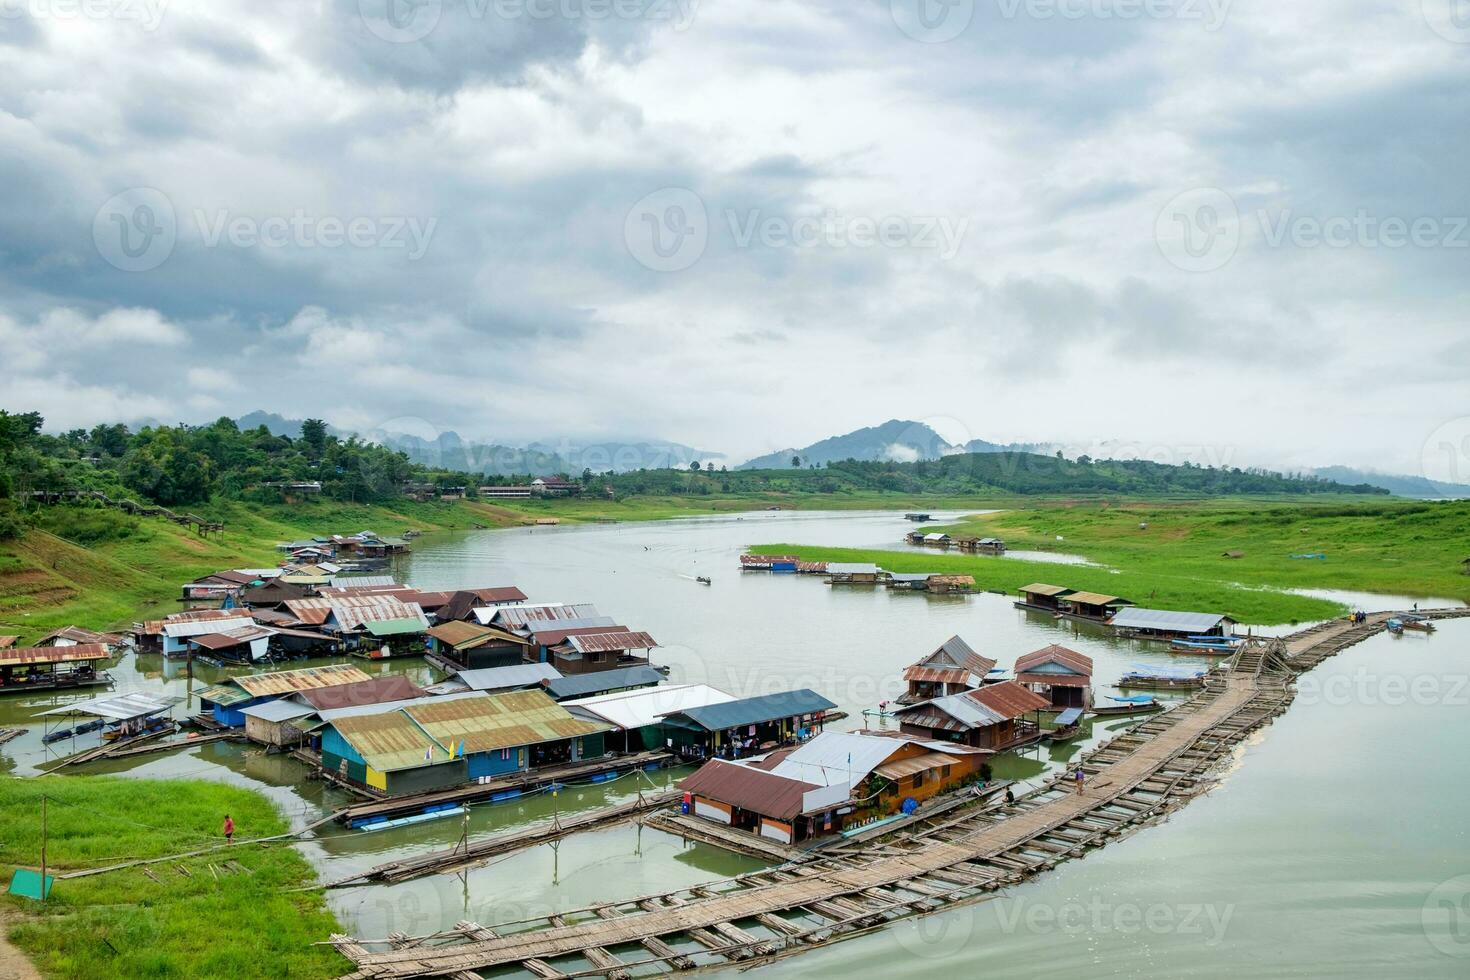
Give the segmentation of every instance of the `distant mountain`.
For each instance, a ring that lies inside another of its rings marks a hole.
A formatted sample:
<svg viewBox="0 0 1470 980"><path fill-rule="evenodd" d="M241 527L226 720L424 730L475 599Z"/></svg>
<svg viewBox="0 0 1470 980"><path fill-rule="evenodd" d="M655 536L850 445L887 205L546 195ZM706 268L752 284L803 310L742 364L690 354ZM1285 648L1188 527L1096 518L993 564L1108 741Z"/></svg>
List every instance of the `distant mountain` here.
<svg viewBox="0 0 1470 980"><path fill-rule="evenodd" d="M1328 466L1312 470L1316 475L1344 484L1367 484L1385 489L1398 496L1425 499L1460 498L1470 498L1470 485L1433 481L1421 476L1386 474L1343 466Z"/></svg>
<svg viewBox="0 0 1470 980"><path fill-rule="evenodd" d="M802 448L789 448L754 458L740 465L736 469L767 469L790 468L792 457L799 457L803 466L828 464L845 460L908 462L937 459L958 453L1047 452L1048 446L1030 443L1000 444L977 438L959 446L950 444L931 427L923 422L895 419L873 427L868 427L825 439Z"/></svg>
<svg viewBox="0 0 1470 980"><path fill-rule="evenodd" d="M328 425L329 432L343 439L355 434L360 438L406 454L413 463L434 468L499 476L560 473L579 474L584 470L626 472L639 469L686 468L693 462L723 461L724 455L665 440L635 438L610 440L544 439L525 447L467 441L454 431L445 431L430 439L406 433L375 430L355 433ZM235 420L242 429L264 426L275 435L299 439L302 422L276 414L256 410Z"/></svg>

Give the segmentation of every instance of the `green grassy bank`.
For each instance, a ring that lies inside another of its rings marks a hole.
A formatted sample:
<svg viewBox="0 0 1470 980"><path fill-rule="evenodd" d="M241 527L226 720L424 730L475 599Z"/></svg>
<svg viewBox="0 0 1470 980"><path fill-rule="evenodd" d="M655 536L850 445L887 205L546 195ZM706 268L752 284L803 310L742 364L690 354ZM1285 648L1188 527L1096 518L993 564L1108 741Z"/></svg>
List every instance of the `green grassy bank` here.
<svg viewBox="0 0 1470 980"><path fill-rule="evenodd" d="M8 895L3 900L11 907L9 938L45 975L72 978L162 977L201 978L332 977L345 971L350 965L329 947L313 946L338 929L318 890L306 888L316 880L309 864L291 846L237 844L224 851L153 865L157 882L136 867L87 878L59 880L45 905ZM237 839L270 836L288 829L276 809L261 794L209 782L138 780L76 775L56 780L0 778L0 870L8 881L12 868L39 865L41 795L47 795L48 867L53 873L130 859L164 856L220 843L220 826L226 812L237 821ZM224 861L236 862L246 870L222 871Z"/></svg>
<svg viewBox="0 0 1470 980"><path fill-rule="evenodd" d="M1344 610L1338 604L1279 591L1285 589L1333 589L1470 600L1470 580L1461 561L1470 555L1470 502L1305 502L1238 500L1196 501L1048 501L972 517L951 527L924 526L924 530L1005 538L1009 549L1080 554L1100 567L949 554L895 544L894 550L829 549L790 543L765 544L753 549L766 554L791 553L811 560L871 561L898 572L943 571L975 575L979 587L1008 592L1034 580L1119 595L1156 607L1225 612L1247 623L1278 624L1332 616ZM1320 554L1325 558L1295 558L1291 555Z"/></svg>
<svg viewBox="0 0 1470 980"><path fill-rule="evenodd" d="M160 518L133 517L101 506L77 505L35 508L29 516L35 527L19 540L0 541L0 634L20 634L24 643L58 626L73 624L99 629L129 624L147 615L177 611L180 584L205 573L231 567L271 567L280 561L276 542L368 529L393 536L411 528L426 531L517 525L548 517L567 522L662 520L769 508L834 509L895 508L920 505L912 498L877 493L824 495L688 496L497 501L417 502L405 499L386 506L313 501L291 506L219 501L193 512L226 523L224 535L205 538ZM970 509L985 505L972 498L923 501L925 508Z"/></svg>

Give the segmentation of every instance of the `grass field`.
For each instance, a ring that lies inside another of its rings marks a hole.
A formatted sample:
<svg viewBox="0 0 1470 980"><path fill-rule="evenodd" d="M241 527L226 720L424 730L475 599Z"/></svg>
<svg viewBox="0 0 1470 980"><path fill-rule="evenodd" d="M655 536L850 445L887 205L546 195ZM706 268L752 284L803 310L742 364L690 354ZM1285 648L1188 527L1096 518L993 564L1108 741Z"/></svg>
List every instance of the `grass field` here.
<svg viewBox="0 0 1470 980"><path fill-rule="evenodd" d="M10 896L2 900L26 916L13 924L8 936L47 976L103 980L124 977L230 978L332 977L350 965L330 948L312 945L338 929L318 889L294 890L314 883L312 867L291 846L239 844L222 851L153 866L156 882L137 867L88 878L57 881L46 905ZM220 826L226 812L235 819L240 840L285 832L285 821L261 794L209 782L137 780L77 775L52 781L0 777L0 865L7 881L14 866L39 866L41 794L47 795L48 871L99 866L113 861L169 855L220 843ZM237 861L247 872L214 872L224 860Z"/></svg>
<svg viewBox="0 0 1470 980"><path fill-rule="evenodd" d="M1040 502L974 517L948 528L925 524L924 530L1004 538L1009 548L1083 555L1098 567L949 554L895 544L895 550L865 551L821 548L795 543L763 544L753 549L766 554L792 553L811 560L871 561L898 572L944 571L974 574L980 587L1008 592L1034 580L1119 595L1152 607L1225 612L1245 622L1271 625L1320 618L1343 612L1342 605L1280 591L1284 589L1331 589L1470 600L1470 580L1461 561L1470 555L1470 502L1299 502L1239 500ZM1321 552L1323 559L1290 557Z"/></svg>
<svg viewBox="0 0 1470 980"><path fill-rule="evenodd" d="M709 496L641 497L618 501L597 499L431 502L397 501L390 506L315 501L296 506L218 502L196 512L226 524L225 534L207 539L162 519L130 517L116 510L89 506L38 508L33 516L37 526L21 540L0 542L0 633L20 634L24 643L56 627L72 624L98 629L128 625L150 612L174 612L182 582L227 567L274 567L281 558L275 543L327 533L348 533L366 529L393 536L409 529L434 530L511 526L550 517L566 522L659 520L770 507L849 509L904 506L914 501L880 494L801 495L758 497ZM926 501L925 506L964 509L981 505L973 500Z"/></svg>

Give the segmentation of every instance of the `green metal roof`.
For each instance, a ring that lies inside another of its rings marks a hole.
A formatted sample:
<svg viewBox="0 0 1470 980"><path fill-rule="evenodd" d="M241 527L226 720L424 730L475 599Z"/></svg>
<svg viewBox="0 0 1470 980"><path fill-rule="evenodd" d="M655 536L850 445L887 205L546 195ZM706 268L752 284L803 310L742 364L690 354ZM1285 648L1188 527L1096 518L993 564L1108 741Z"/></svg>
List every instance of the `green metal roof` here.
<svg viewBox="0 0 1470 980"><path fill-rule="evenodd" d="M252 699L252 696L241 688L228 684L207 687L197 692L197 696L203 701L226 707Z"/></svg>
<svg viewBox="0 0 1470 980"><path fill-rule="evenodd" d="M364 628L375 636L379 637L420 633L425 631L424 623L420 620L415 618L403 618L372 621L364 623Z"/></svg>

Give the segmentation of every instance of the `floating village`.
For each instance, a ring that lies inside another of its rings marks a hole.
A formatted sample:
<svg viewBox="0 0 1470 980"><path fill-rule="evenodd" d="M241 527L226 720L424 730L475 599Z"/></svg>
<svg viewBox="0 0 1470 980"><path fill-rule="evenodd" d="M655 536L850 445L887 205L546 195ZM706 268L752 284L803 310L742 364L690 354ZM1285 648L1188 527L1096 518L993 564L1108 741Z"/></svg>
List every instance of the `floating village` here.
<svg viewBox="0 0 1470 980"><path fill-rule="evenodd" d="M0 696L52 693L55 703L34 715L50 774L228 741L285 761L298 782L329 787L337 804L293 836L303 840L322 829L362 835L464 819L473 809L667 769L678 776L616 803L392 859L323 883L329 888L399 882L481 866L500 855L628 821L762 862L759 870L666 894L621 896L502 929L472 920L427 935L337 936L332 941L362 977L461 976L515 968L537 977L637 975L766 962L901 919L973 901L1149 824L1198 795L1247 736L1290 705L1294 675L1362 639L1383 632L1433 632L1434 620L1470 612L1458 609L1359 614L1281 636L1255 636L1225 614L1147 608L1127 598L1035 581L1006 597L1025 615L1078 624L1184 659L1180 666L1142 662L1099 689L1092 657L1061 642L1005 652L958 634L915 645L890 698L850 711L811 687L749 693L671 678L658 639L636 621L605 612L591 596L533 596L507 580L430 591L399 581L392 569L414 542L364 531L282 543L278 567L224 569L180 584L179 610L114 633L68 625L26 646L0 636ZM693 581L717 588L721 575L814 577L834 589L922 592L958 602L978 591L971 575L892 573L872 564L803 561L791 555L740 554L738 566ZM110 671L128 657L155 658L188 683L186 694L117 687ZM1087 741L1027 781L997 775L1011 755ZM1003 556L1005 542L912 533L909 545ZM0 728L0 744L27 733Z"/></svg>

